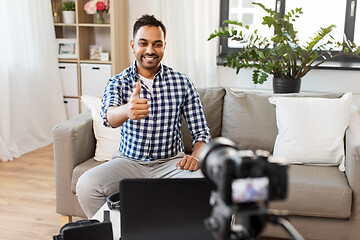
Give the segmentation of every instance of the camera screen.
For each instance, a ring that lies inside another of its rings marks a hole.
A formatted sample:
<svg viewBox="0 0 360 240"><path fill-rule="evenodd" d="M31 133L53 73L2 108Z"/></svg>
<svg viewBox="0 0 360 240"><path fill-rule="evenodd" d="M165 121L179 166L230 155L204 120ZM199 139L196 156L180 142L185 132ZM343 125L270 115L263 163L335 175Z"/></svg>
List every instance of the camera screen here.
<svg viewBox="0 0 360 240"><path fill-rule="evenodd" d="M266 177L263 177L259 178L251 178L237 179L233 180L232 185L232 196L233 202L237 203L252 202L264 201L268 200L268 191L269 179Z"/></svg>

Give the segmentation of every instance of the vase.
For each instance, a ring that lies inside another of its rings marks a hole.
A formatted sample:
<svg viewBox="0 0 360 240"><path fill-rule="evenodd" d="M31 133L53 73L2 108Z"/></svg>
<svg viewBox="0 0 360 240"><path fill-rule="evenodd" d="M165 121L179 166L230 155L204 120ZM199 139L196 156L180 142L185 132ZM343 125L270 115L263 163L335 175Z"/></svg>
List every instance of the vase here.
<svg viewBox="0 0 360 240"><path fill-rule="evenodd" d="M58 13L56 12L54 12L53 15L54 23L60 23L60 17Z"/></svg>
<svg viewBox="0 0 360 240"><path fill-rule="evenodd" d="M104 24L105 22L103 15L103 11L100 11L96 13L95 16L95 23L98 24Z"/></svg>
<svg viewBox="0 0 360 240"><path fill-rule="evenodd" d="M75 23L75 11L63 11L63 22L67 24L70 24Z"/></svg>
<svg viewBox="0 0 360 240"><path fill-rule="evenodd" d="M273 80L273 92L276 93L300 93L301 79L290 79L278 78L274 77Z"/></svg>

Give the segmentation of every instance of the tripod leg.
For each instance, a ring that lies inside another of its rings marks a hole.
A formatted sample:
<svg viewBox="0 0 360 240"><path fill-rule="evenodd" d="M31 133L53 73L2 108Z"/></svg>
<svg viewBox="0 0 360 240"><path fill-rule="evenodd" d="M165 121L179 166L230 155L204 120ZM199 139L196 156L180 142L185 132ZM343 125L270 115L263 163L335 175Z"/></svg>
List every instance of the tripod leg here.
<svg viewBox="0 0 360 240"><path fill-rule="evenodd" d="M293 240L304 240L304 239L300 234L288 220L282 217L278 217L276 220L276 222L284 228L289 234Z"/></svg>

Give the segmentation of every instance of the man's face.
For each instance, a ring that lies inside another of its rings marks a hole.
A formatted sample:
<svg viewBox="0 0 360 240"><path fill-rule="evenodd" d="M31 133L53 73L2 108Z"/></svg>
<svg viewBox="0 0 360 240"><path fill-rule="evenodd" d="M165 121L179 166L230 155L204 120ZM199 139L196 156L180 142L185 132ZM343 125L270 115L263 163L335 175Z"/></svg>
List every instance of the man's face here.
<svg viewBox="0 0 360 240"><path fill-rule="evenodd" d="M160 65L161 60L162 60L166 44L164 34L160 27L152 26L142 26L137 32L134 38L130 43L134 54L137 61L137 65L139 73L144 72L150 73L154 71L157 71Z"/></svg>

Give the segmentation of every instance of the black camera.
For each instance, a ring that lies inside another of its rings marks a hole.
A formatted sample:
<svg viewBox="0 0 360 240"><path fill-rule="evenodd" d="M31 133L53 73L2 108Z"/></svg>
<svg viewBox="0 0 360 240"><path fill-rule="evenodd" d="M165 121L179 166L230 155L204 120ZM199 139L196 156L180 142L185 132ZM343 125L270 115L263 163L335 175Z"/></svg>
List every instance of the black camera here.
<svg viewBox="0 0 360 240"><path fill-rule="evenodd" d="M282 213L270 213L267 207L269 201L286 199L287 195L288 180L287 173L287 165L276 163L270 153L264 151L260 151L238 150L233 142L228 139L221 137L207 144L200 158L201 169L206 178L216 186L216 190L211 193L210 203L212 207L212 215L205 221L206 227L217 240L234 239L255 239L261 232L264 228L267 222L271 222L279 224L286 228L282 222L287 220L287 215ZM294 239L303 239L294 229L286 229Z"/></svg>

